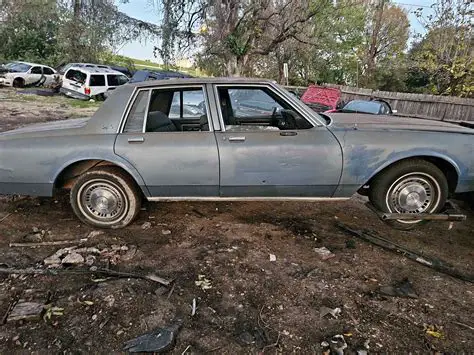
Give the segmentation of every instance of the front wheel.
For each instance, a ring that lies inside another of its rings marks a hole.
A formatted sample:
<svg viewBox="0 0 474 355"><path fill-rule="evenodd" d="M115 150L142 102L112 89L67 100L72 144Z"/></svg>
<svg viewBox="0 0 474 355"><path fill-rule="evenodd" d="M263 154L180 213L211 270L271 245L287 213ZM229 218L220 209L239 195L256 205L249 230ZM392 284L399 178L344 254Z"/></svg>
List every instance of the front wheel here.
<svg viewBox="0 0 474 355"><path fill-rule="evenodd" d="M390 213L438 213L444 206L448 196L448 185L446 177L438 167L427 161L419 159L414 159L400 162L388 168L375 178L371 184L369 191L369 198L372 204L379 210ZM409 230L420 224L423 220L406 221L400 220L386 221L397 229Z"/></svg>
<svg viewBox="0 0 474 355"><path fill-rule="evenodd" d="M104 166L92 169L81 175L76 181L71 190L70 199L73 210L80 220L95 227L104 228L119 228L124 227L131 223L138 213L141 205L141 195L134 181L128 175L118 168L109 166Z"/></svg>

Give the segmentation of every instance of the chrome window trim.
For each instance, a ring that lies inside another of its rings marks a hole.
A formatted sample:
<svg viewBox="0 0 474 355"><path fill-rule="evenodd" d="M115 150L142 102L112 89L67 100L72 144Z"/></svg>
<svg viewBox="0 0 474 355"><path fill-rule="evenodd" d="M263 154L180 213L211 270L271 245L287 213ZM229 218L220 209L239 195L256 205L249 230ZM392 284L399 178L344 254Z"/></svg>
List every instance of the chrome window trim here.
<svg viewBox="0 0 474 355"><path fill-rule="evenodd" d="M212 121L209 116L210 112L209 101L205 84L186 84L182 85L177 85L149 86L144 87L140 88L135 88L134 92L131 94L125 110L122 116L121 121L117 134L122 134L125 127L126 121L132 106L136 99L140 91L149 91L149 96L146 110L145 112L144 127L141 134L145 134L146 122L149 108L151 100L152 90L158 90L192 88L197 88L202 90L207 112L207 116L209 127L209 131L192 131L193 133L200 132L205 133L210 132L214 132L213 125ZM148 132L151 133L188 133L188 131L177 131L175 132Z"/></svg>
<svg viewBox="0 0 474 355"><path fill-rule="evenodd" d="M218 90L219 87L248 87L267 88L279 98L284 101L288 103L292 109L293 109L304 118L311 124L313 125L313 128L322 126L324 126L317 121L315 122L314 118L308 115L304 110L302 111L299 106L295 107L294 103L291 98L287 97L286 93L277 87L270 84L264 84L252 83L248 84L240 83L231 83L227 84L213 84L214 88L214 93L216 101L218 114L219 116L219 121L221 125L221 131L225 133L225 125L223 119L220 103L220 100ZM271 130L267 132L272 132Z"/></svg>
<svg viewBox="0 0 474 355"><path fill-rule="evenodd" d="M136 87L129 98L125 109L123 113L116 133L119 134L123 133L123 130L126 122L126 118L127 118L133 102L134 102L136 97L139 90Z"/></svg>
<svg viewBox="0 0 474 355"><path fill-rule="evenodd" d="M152 90L150 88L148 91L148 97L146 105L143 120L142 129L142 133L143 135L146 131L146 126L148 114L150 103L151 98L151 94Z"/></svg>

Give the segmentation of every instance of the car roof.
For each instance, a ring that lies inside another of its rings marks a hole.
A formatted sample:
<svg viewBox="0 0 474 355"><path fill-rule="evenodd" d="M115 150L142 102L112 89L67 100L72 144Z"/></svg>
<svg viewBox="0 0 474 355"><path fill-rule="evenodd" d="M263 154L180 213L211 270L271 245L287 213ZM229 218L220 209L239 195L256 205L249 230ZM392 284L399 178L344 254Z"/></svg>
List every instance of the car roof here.
<svg viewBox="0 0 474 355"><path fill-rule="evenodd" d="M20 61L14 61L14 63L24 64L32 66L39 66L51 68L47 65L41 64L28 62Z"/></svg>
<svg viewBox="0 0 474 355"><path fill-rule="evenodd" d="M68 71L72 69L81 71L86 73L95 74L114 74L126 76L124 74L118 71L111 69L107 68L91 67L87 67L79 66L81 67L75 66L71 66L73 67L68 68L67 72Z"/></svg>
<svg viewBox="0 0 474 355"><path fill-rule="evenodd" d="M208 84L239 84L243 85L248 84L273 84L277 83L273 80L254 78L225 77L224 77L219 77L215 78L176 78L161 80L151 80L142 82L130 83L126 85L128 85L140 88L145 87L167 86L172 85L182 85L189 84L193 85Z"/></svg>

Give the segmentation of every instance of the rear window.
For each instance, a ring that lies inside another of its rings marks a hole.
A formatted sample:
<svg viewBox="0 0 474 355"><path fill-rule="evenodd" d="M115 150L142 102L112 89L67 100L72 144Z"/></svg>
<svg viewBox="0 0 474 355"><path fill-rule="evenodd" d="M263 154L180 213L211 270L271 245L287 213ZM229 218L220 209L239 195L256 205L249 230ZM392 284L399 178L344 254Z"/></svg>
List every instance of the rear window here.
<svg viewBox="0 0 474 355"><path fill-rule="evenodd" d="M93 87L96 86L105 86L105 76L103 75L91 75L90 77L90 81L89 86Z"/></svg>
<svg viewBox="0 0 474 355"><path fill-rule="evenodd" d="M109 74L108 76L107 74L108 85L111 86L119 86L127 83L129 79L122 75Z"/></svg>
<svg viewBox="0 0 474 355"><path fill-rule="evenodd" d="M66 79L82 83L82 84L85 83L87 76L86 74L80 71L74 69L70 69L65 75L65 77Z"/></svg>

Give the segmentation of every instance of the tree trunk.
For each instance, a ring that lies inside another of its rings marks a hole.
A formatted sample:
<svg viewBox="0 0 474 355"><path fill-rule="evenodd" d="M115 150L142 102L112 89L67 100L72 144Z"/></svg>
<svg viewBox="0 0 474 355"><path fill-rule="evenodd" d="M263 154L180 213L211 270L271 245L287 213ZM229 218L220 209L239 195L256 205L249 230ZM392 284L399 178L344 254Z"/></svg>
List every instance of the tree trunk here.
<svg viewBox="0 0 474 355"><path fill-rule="evenodd" d="M382 18L384 7L385 0L379 0L379 5L378 3L376 14L375 12L374 20L373 29L371 37L371 41L368 53L367 61L366 84L370 84L373 80L375 72L377 52L378 40L379 33L382 25Z"/></svg>

